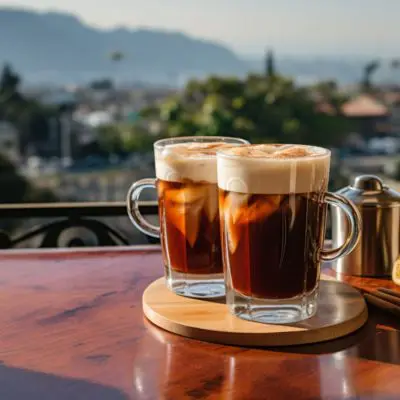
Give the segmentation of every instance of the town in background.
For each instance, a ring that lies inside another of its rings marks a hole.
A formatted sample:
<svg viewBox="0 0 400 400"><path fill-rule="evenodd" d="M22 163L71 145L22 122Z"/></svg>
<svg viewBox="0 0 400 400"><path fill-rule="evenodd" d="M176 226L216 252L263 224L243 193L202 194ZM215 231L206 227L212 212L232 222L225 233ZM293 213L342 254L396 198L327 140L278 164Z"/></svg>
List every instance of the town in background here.
<svg viewBox="0 0 400 400"><path fill-rule="evenodd" d="M366 173L380 176L396 189L400 189L400 60L395 57L383 59L366 58L352 63L304 61L297 66L280 56L279 49L270 49L267 42L264 57L257 61L241 59L224 46L189 38L158 34L150 42L144 31L138 44L153 43L154 51L164 45L165 51L157 55L147 48L147 54L130 53L126 38L117 40L114 48L101 48L95 56L101 68L94 70L93 64L77 72L70 64L65 67L71 75L60 72L60 68L37 75L38 65L28 71L18 57L8 56L6 49L0 57L3 63L0 77L0 203L124 201L129 185L137 179L154 176L152 143L160 138L177 136L210 135L242 137L257 143L301 143L324 146L332 150L332 172L330 189L335 190L349 183L355 175ZM147 58L149 63L160 61L169 67L150 73L143 60ZM13 10L12 17L17 20L30 12ZM10 11L0 9L0 19ZM148 193L145 199L154 199L154 193ZM181 56L185 51L190 57ZM98 48L92 45L92 53Z"/></svg>

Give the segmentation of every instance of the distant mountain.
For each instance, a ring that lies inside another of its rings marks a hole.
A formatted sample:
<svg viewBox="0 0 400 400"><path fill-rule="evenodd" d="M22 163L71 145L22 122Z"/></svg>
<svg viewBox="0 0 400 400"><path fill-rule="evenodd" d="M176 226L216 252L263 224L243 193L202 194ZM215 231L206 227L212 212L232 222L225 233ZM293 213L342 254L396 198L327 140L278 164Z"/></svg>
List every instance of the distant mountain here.
<svg viewBox="0 0 400 400"><path fill-rule="evenodd" d="M370 57L364 56L340 56L342 55L320 56L316 55L307 57L303 56L283 56L278 53L276 57L276 67L281 74L294 77L300 83L308 84L323 80L334 80L342 84L357 84L361 82L365 66L377 58L372 55ZM380 65L373 77L374 82L380 84L400 84L400 70L391 67L392 59L379 59ZM260 57L245 57L251 71L262 71L264 67L264 60Z"/></svg>
<svg viewBox="0 0 400 400"><path fill-rule="evenodd" d="M0 8L0 63L9 62L26 78L31 81L54 82L82 82L103 77L116 77L120 80L139 81L176 84L180 80L193 76L203 76L211 73L240 75L247 72L248 65L230 50L222 45L208 41L192 38L181 33L177 33L143 29L131 30L123 28L111 30L102 30L87 25L73 15L58 13L41 13L18 9ZM118 65L110 60L109 54L116 51L122 52L125 56Z"/></svg>
<svg viewBox="0 0 400 400"><path fill-rule="evenodd" d="M191 77L203 77L210 74L237 75L241 76L251 71L258 72L263 71L264 63L261 57L246 58L239 56L225 46L209 41L193 38L181 33L147 29L132 30L124 28L104 30L89 26L73 15L61 13L42 13L20 9L0 8L0 65L9 61L28 83L86 83L94 79L111 78L126 82L178 85ZM360 81L364 67L370 59L335 57L281 57L278 48L276 64L279 72L292 76L300 82L309 83L317 80L334 79L342 83L352 83ZM378 81L400 81L400 73L389 68L380 68L374 79ZM124 58L118 63L112 62L109 57L115 50L124 53Z"/></svg>

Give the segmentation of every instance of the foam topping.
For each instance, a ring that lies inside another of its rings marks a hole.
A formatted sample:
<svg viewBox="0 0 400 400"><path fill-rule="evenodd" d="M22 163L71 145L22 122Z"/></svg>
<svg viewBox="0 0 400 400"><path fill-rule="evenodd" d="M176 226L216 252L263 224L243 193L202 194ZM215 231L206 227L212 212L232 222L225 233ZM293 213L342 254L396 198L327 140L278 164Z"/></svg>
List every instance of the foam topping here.
<svg viewBox="0 0 400 400"><path fill-rule="evenodd" d="M267 145L249 145L228 149L223 149L218 157L218 186L225 190L243 193L262 194L276 194L317 192L326 190L329 178L330 154L328 150L318 147L299 145Z"/></svg>
<svg viewBox="0 0 400 400"><path fill-rule="evenodd" d="M193 143L171 144L160 149L156 149L155 158L156 177L165 181L182 182L186 180L190 180L196 182L202 182L217 183L217 176L216 155L217 151L227 149L237 145L235 144L222 142L200 143L191 142Z"/></svg>

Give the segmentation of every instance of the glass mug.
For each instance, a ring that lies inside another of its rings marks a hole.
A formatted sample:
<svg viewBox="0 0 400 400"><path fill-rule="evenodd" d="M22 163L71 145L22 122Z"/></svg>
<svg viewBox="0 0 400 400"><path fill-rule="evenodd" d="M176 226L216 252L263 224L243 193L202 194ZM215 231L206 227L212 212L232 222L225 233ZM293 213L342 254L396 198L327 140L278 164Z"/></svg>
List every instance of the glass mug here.
<svg viewBox="0 0 400 400"><path fill-rule="evenodd" d="M153 237L160 238L165 269L166 283L169 289L178 294L190 297L201 298L221 297L225 295L225 289L221 251L217 180L216 153L217 148L249 144L243 139L224 137L202 137L182 137L160 140L154 144L156 179L143 179L133 184L129 190L127 197L128 214L132 222L141 232ZM138 200L143 189L156 187L158 195L159 215L160 227L154 225L145 220L139 211Z"/></svg>
<svg viewBox="0 0 400 400"><path fill-rule="evenodd" d="M233 314L244 319L266 323L294 323L313 316L316 312L321 261L332 261L351 252L357 244L360 235L361 221L359 213L355 206L344 197L327 192L331 154L329 150L317 147L298 145L251 145L238 148L224 149L217 152L217 162L222 244L228 307ZM327 205L340 207L350 222L349 234L344 244L337 249L323 250L326 223Z"/></svg>

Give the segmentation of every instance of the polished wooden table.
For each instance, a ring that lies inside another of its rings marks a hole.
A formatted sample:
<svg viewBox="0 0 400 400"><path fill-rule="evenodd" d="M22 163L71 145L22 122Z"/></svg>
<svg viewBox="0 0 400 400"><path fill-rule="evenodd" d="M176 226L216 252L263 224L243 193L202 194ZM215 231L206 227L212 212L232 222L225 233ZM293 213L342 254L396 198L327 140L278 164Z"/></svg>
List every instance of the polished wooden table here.
<svg viewBox="0 0 400 400"><path fill-rule="evenodd" d="M144 289L151 281L162 275L161 257L157 247L94 250L10 252L0 253L0 400L52 400L193 399L239 400L276 399L369 399L400 400L400 321L381 312L371 310L368 324L353 335L331 342L310 346L270 349L256 349L232 347L199 342L170 334L155 327L144 319L141 307L141 296ZM353 283L367 288L377 284L391 286L391 282L353 279Z"/></svg>

